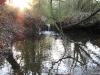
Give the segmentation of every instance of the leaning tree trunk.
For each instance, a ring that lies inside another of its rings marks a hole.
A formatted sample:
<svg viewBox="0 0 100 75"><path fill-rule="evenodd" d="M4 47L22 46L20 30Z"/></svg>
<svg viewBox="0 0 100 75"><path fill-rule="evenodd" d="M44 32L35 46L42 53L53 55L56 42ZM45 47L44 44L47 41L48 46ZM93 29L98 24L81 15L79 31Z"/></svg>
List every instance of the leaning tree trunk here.
<svg viewBox="0 0 100 75"><path fill-rule="evenodd" d="M62 29L63 31L73 29L77 29L75 28L82 29L88 29L96 27L100 25L100 21L95 21L94 23L90 23L87 21L89 20L94 16L100 11L100 7L99 9L86 18L83 20L77 23L71 25L69 24L62 26ZM59 28L61 23L62 22L56 22L56 23L58 26ZM89 23L85 23L86 22L87 22ZM63 22L62 23L63 25Z"/></svg>

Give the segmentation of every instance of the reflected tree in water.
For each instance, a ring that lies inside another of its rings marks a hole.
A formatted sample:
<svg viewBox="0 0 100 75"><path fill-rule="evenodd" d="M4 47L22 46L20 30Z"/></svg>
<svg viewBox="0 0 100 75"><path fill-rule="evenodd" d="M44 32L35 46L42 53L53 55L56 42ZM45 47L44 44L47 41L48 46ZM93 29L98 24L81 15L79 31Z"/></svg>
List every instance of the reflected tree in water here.
<svg viewBox="0 0 100 75"><path fill-rule="evenodd" d="M38 37L36 38L33 39L35 40L31 39L25 40L24 42L20 42L15 45L17 50L19 49L20 51L21 49L22 57L20 61L20 63L22 59L23 61L24 66L21 67L25 75L29 74L28 75L30 74L35 75L37 75L35 74L41 75L42 61L45 60L46 56L43 52L46 52L44 51L50 49L51 46L50 41L53 42L49 39L48 41L47 37L45 37L41 40L39 39L42 39Z"/></svg>
<svg viewBox="0 0 100 75"><path fill-rule="evenodd" d="M14 69L14 74L17 75L24 75L24 74L20 68L20 65L17 63L12 54L9 54L7 58L7 61L11 64L13 71Z"/></svg>
<svg viewBox="0 0 100 75"><path fill-rule="evenodd" d="M69 63L69 66L66 67L70 67L70 73L73 73L75 75L80 75L80 74L84 75L89 74L87 75L96 74L100 74L100 72L98 70L100 69L100 65L99 60L100 62L100 56L99 58L100 54L99 56L100 49L98 45L99 45L97 41L97 43L96 42L92 42L90 41L89 43L89 41L85 43L79 42L75 42L73 43L73 41L68 41L69 39L65 42L68 42L69 42L69 45L68 44L68 43L66 44L68 45L64 45L64 47L68 46L71 46L70 48L70 52L67 48L66 51L66 53L64 57L61 58L57 61L52 63L52 68L51 66L52 69L50 71L54 68L57 63L58 65L58 70L59 68L62 63L67 64ZM71 44L73 44L73 49L72 48ZM94 45L92 44L96 44ZM88 44L90 45L87 45ZM97 44L97 47L96 45Z"/></svg>
<svg viewBox="0 0 100 75"><path fill-rule="evenodd" d="M96 42L92 43L91 40L89 43L89 41L84 43L80 42L74 42L69 39L62 38L62 41L60 39L61 37L60 37L56 39L54 37L50 36L43 36L40 38L38 37L26 40L22 42L17 43L15 48L16 48L17 52L19 50L21 52L21 56L20 63L22 63L22 65L20 64L21 71L19 68L22 74L22 71L25 75L29 74L28 75L32 74L34 75L49 74L47 75L65 74L65 75L69 73L73 74L74 75L88 75L86 74L91 75L92 73L95 74L93 73L99 74L100 72L96 71L100 68L99 65L100 67L99 59L100 61L99 53L95 52L97 51L92 51L92 50L91 48L90 50L88 45L90 45L90 47L94 47L96 46L92 44L96 44L94 43ZM61 41L62 42L62 44L65 47L59 51L57 50L53 51L54 50L56 45L55 45L58 39L59 40L60 40L59 45ZM60 57L55 59L53 58L55 57L58 56ZM52 53L56 53L55 54L53 57ZM60 52L62 50L64 51L62 53ZM100 49L97 50L100 51ZM60 55L58 54L59 53L60 53ZM58 53L57 52L57 51L59 52ZM95 56L95 60L94 58Z"/></svg>

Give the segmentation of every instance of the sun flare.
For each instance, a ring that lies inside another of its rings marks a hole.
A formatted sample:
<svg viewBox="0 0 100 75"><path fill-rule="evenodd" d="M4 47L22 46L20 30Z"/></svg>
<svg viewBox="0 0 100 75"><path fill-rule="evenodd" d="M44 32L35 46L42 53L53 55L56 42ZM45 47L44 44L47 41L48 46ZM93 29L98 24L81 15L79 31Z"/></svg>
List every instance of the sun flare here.
<svg viewBox="0 0 100 75"><path fill-rule="evenodd" d="M7 4L9 4L16 7L20 7L20 9L29 8L30 8L29 3L33 2L31 1L33 0L11 0L11 2L8 1L10 0L7 0Z"/></svg>

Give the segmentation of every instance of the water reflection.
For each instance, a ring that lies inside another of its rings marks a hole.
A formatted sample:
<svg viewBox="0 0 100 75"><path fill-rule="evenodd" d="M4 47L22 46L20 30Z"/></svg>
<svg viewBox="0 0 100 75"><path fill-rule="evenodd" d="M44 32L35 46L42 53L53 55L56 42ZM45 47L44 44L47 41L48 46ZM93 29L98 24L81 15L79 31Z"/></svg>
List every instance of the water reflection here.
<svg viewBox="0 0 100 75"><path fill-rule="evenodd" d="M14 75L58 75L62 74L63 75L67 75L69 73L75 75L98 75L100 74L99 70L100 72L100 43L99 45L100 40L99 39L93 40L87 40L87 42L85 38L85 41L81 40L82 38L75 41L76 39L72 41L72 38L67 37L66 39L64 36L60 36L44 35L39 35L39 36L32 38L26 40L22 42L16 42L13 46L13 55L8 55L5 60L1 61L3 62L3 66L1 65L0 73L2 73L2 75L9 75L9 74ZM5 74L1 71L3 71L6 69ZM69 35L68 33L67 36ZM78 36L77 38L79 38ZM89 36L88 38L90 38Z"/></svg>

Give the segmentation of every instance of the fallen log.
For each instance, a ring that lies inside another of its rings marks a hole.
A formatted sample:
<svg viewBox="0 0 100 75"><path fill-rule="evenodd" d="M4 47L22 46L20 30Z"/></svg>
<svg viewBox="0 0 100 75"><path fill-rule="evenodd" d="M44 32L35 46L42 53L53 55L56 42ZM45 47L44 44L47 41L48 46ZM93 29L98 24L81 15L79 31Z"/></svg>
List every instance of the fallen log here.
<svg viewBox="0 0 100 75"><path fill-rule="evenodd" d="M90 29L90 28L93 28L100 25L100 21L96 21L92 23L89 23L89 19L91 19L92 17L95 16L97 13L100 12L100 8L93 13L89 16L88 17L77 23L74 24L70 24L70 25L69 24L65 24L64 26L62 26L63 25L63 22L60 22L60 23L59 22L56 22L56 23L59 28L62 29L64 32L65 30L71 30L71 29L75 29L78 28L78 29ZM88 23L84 23L88 21ZM62 27L61 27L62 26ZM60 27L61 27L61 28Z"/></svg>
<svg viewBox="0 0 100 75"><path fill-rule="evenodd" d="M96 21L96 22L88 24L81 24L75 25L77 24L73 25L66 25L62 27L63 32L64 30L77 29L90 29L96 27L100 25L100 22L98 21Z"/></svg>
<svg viewBox="0 0 100 75"><path fill-rule="evenodd" d="M98 13L100 12L100 8L97 10L89 16L83 20L76 24L81 24L81 23L86 21L90 19L90 18L94 16Z"/></svg>

